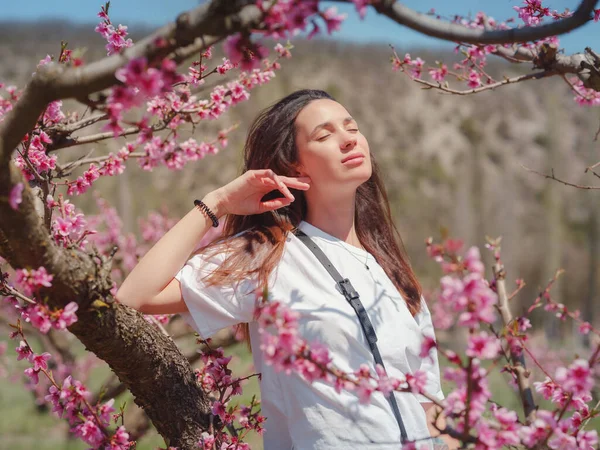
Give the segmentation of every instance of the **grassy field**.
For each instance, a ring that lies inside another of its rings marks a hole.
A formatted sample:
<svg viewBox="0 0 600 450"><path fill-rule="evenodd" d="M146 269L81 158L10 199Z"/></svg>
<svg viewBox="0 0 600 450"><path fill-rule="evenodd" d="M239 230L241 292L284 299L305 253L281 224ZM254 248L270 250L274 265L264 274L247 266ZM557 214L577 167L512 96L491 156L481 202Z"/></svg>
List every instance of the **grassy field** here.
<svg viewBox="0 0 600 450"><path fill-rule="evenodd" d="M0 450L74 450L87 449L86 445L77 439L68 439L66 422L44 412L39 412L34 404L32 396L20 383L3 379L0 385ZM517 392L509 387L501 375L496 371L490 379L493 398L508 408L519 410L520 401ZM244 344L238 344L229 350L235 355L231 365L238 374L248 374L251 367L252 359ZM164 446L164 440L153 430L138 442L138 450L149 450ZM104 366L93 371L90 382L90 388L98 388L109 372L108 367ZM252 377L245 386L244 393L240 401L247 404L253 395L258 393L258 381ZM28 366L23 361L17 362L13 357L12 350L13 342L9 342L9 346L5 360L16 370L24 369ZM246 440L251 444L253 449L262 449L261 436L252 435ZM118 398L117 405L127 401L128 405L132 404L131 395L127 394ZM591 425L600 430L600 420L596 419ZM452 386L444 385L444 392L449 392Z"/></svg>

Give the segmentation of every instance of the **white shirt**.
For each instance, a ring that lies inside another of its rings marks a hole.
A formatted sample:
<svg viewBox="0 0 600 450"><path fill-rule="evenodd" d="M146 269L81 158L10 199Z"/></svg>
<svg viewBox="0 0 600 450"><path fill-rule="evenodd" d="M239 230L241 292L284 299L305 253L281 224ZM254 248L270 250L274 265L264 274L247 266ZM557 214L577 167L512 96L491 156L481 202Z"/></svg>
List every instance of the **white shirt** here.
<svg viewBox="0 0 600 450"><path fill-rule="evenodd" d="M226 255L219 255L209 260L200 254L192 257L175 277L181 284L182 294L189 311L182 316L202 337L207 338L222 328L248 321L256 371L262 372L261 389L262 414L266 416L264 440L264 450L303 449L335 450L353 448L385 450L400 448L400 431L388 401L379 391L374 393L368 406L360 404L356 393L343 390L339 395L330 384L318 381L311 384L295 373L287 375L264 363L256 324L253 320L254 300L252 281L247 280L235 286L205 286L201 278L216 268ZM437 352L431 351L432 358L419 358L423 334L434 336L430 313L423 299L421 311L414 318L410 313L403 298L372 255L328 234L306 222L301 222L299 226L323 251L343 277L349 278L358 293L376 332L380 352L389 376L403 378L403 374L419 370L426 371L428 378L426 391L439 399L445 398L441 389ZM307 247L291 232L287 238L282 258L269 280L270 297L285 304L299 313L299 331L307 341L319 341L328 348L334 364L344 371L352 372L366 362L375 374L373 358L356 313L337 289L335 281ZM395 396L410 440L429 437L425 413L420 403L429 401L424 396L396 392ZM433 448L429 440L418 443ZM364 268L365 258L370 270Z"/></svg>

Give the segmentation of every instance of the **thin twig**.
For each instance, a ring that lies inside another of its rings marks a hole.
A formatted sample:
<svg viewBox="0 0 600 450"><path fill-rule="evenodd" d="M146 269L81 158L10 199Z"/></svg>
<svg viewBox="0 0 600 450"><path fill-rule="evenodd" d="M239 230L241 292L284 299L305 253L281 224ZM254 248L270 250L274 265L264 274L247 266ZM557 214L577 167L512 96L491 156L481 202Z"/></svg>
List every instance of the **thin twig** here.
<svg viewBox="0 0 600 450"><path fill-rule="evenodd" d="M517 379L522 404L527 422L531 423L535 416L536 406L534 402L529 379L526 371L525 364L522 354L519 355L510 348L513 371ZM496 283L496 289L498 296L498 306L504 327L508 327L513 320L512 313L509 306L505 280L506 274L504 267L498 260L493 266L493 272Z"/></svg>
<svg viewBox="0 0 600 450"><path fill-rule="evenodd" d="M554 180L559 182L568 186L574 187L579 189L583 189L592 190L600 189L600 186L591 186L579 185L575 184L556 178L554 175L553 168L552 170L552 174L550 175L544 174L529 168L521 164L522 167L528 171L537 174L546 178Z"/></svg>

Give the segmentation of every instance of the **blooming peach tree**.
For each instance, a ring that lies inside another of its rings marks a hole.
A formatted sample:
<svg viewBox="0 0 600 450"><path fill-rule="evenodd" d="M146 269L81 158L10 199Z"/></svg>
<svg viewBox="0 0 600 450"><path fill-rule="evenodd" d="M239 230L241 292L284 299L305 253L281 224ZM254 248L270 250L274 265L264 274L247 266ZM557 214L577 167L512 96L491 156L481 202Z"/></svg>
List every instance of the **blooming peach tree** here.
<svg viewBox="0 0 600 450"><path fill-rule="evenodd" d="M100 177L121 175L134 160L147 172L164 165L175 172L226 147L231 127L203 139L180 139L181 131L221 116L275 76L283 59L291 57L289 39L301 31L312 37L325 28L329 34L339 29L345 17L317 0L209 1L136 43L128 37L128 27L110 22L109 3L100 6L97 35L106 41L106 58L87 62L65 44L57 55L44 57L24 89L0 84L0 293L3 297L3 316L9 318L17 359L28 362L23 375L37 402L48 404L54 413L68 423L72 433L93 448L125 449L133 447L141 434L128 431L123 424L123 409L115 410L114 397L127 388L170 448L249 448L244 439L250 429L262 433L264 424L257 398L246 405L233 405L232 397L240 394L245 377L235 377L229 367L230 359L215 343L203 340L201 353L185 356L172 340L169 316L147 316L113 301L117 285L147 249L173 225L175 220L155 211L140 221L142 241L124 232L116 210L97 194L98 216L84 215L76 208L77 196L91 189ZM303 340L297 329L297 316L262 290L257 291L256 318L260 325L261 350L278 370L298 372L309 381L326 380L338 389L355 390L361 402L368 402L374 392L404 391L425 394L444 414L448 422L440 431L475 449L497 449L507 446L526 448L590 449L598 446L597 432L589 428L589 421L600 413L591 393L599 365L600 345L550 373L533 355L528 340L531 325L527 315L540 306L562 319L578 321L580 333L600 336L600 332L550 296L550 283L523 316L513 317L509 304L525 283L517 279L515 291L509 293L498 240L489 240L487 248L494 254L493 276L487 280L477 247L463 250L461 241L446 239L439 243L427 241L427 250L444 271L432 309L438 330L456 325L468 330L467 348L461 354L442 347L430 336L424 337L421 357L427 358L434 347L448 363L443 375L454 387L442 402L424 392L425 376L418 372L393 380L378 366L373 374L366 364L347 374L335 367L325 346ZM429 65L421 59L392 52L391 69L400 70L423 87L458 95L473 94L513 83L558 76L570 85L577 103L596 106L600 101L600 57L590 48L571 56L559 52L559 36L599 17L598 0L582 0L574 11L551 11L538 0L526 0L514 9L522 24L500 23L480 12L473 18L456 17L446 20L433 10L421 14L393 0L352 0L363 20L376 13L430 36L456 42L456 51L465 57L450 67L441 61ZM84 378L94 363L76 357L52 338L45 350L36 351L29 335L52 336L69 333L109 366L116 376L106 393L93 394L76 375ZM493 398L487 381L492 371L506 372L520 396L523 411L509 410ZM104 156L70 158L62 149L118 138L128 140L119 150ZM533 67L534 73L497 80L485 71L489 55ZM222 44L226 56L217 62L213 57L213 45ZM64 112L63 99L73 99L82 107ZM535 381L526 359L546 375ZM272 50L267 49L265 37L277 41ZM210 88L205 80L210 77L217 82ZM543 409L535 397L547 400ZM191 368L201 358L200 369Z"/></svg>

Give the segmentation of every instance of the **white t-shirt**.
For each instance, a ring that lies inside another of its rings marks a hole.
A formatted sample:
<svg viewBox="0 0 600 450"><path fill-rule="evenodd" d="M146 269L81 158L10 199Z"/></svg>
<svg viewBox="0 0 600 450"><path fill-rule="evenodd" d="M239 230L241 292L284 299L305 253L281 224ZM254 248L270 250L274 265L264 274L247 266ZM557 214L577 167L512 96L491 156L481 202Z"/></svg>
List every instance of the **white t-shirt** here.
<svg viewBox="0 0 600 450"><path fill-rule="evenodd" d="M344 391L339 394L326 382L309 383L297 374L285 374L264 363L256 323L252 321L255 302L250 279L235 286L205 286L201 278L216 268L226 255L218 255L209 260L200 254L192 257L175 277L181 282L182 295L189 311L182 316L204 339L223 328L248 321L256 371L262 372L261 389L262 414L266 416L264 442L265 450L345 449L352 448L387 450L400 448L400 431L388 401L380 392L374 393L368 406L360 404L356 393ZM364 251L328 234L306 222L298 225L323 251L343 277L349 278L359 295L378 337L378 346L389 376L402 378L402 374L422 370L427 372L428 380L426 391L439 399L445 398L441 389L437 352L431 351L432 358L420 358L422 334L434 335L430 313L423 299L421 312L413 318L400 294L373 256ZM335 365L346 372L355 370L366 362L375 374L373 357L355 312L338 289L334 280L312 253L296 236L290 233L287 238L282 258L269 280L269 291L272 299L282 302L300 314L299 331L306 340L320 342L327 346ZM425 413L420 403L429 401L420 395L395 392L396 399L410 440L429 437ZM428 439L421 443L432 447ZM365 258L370 270L364 268Z"/></svg>

